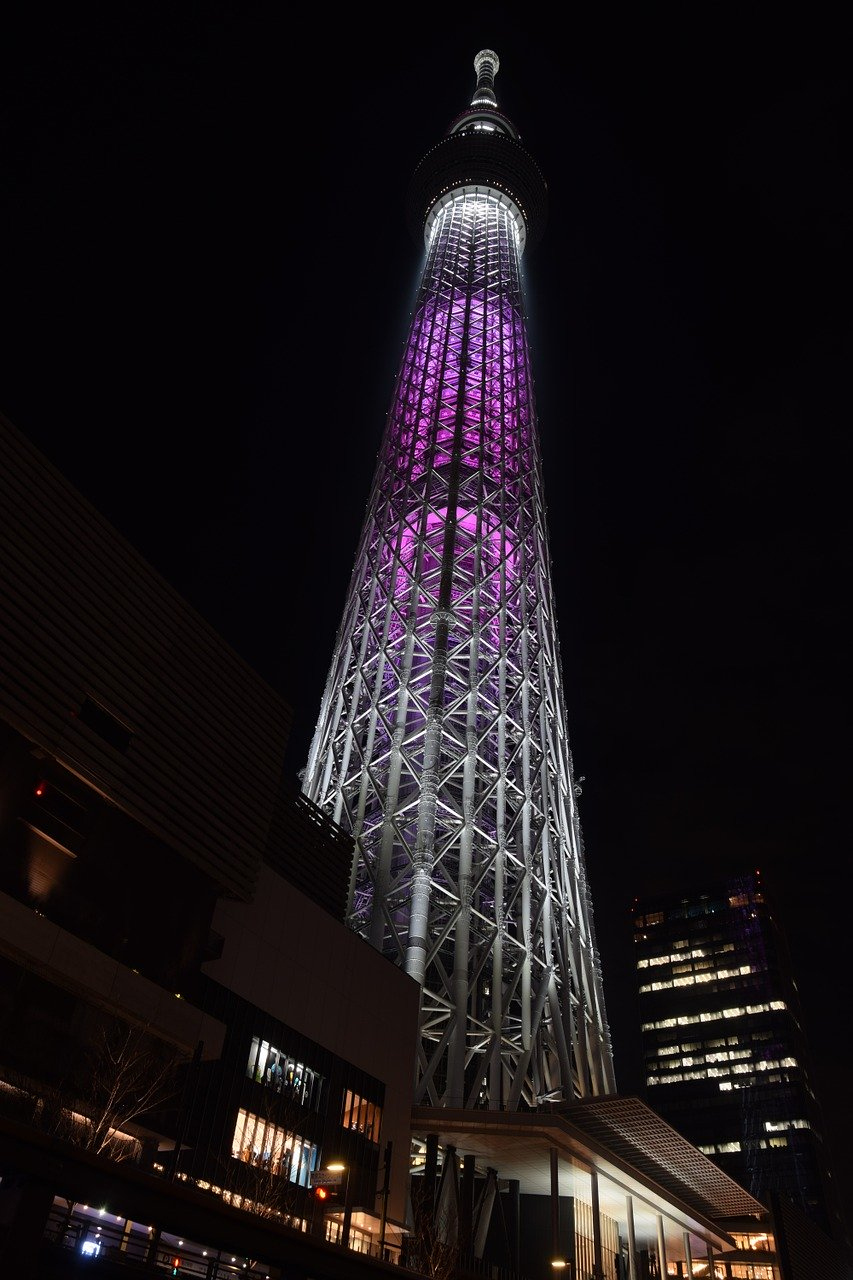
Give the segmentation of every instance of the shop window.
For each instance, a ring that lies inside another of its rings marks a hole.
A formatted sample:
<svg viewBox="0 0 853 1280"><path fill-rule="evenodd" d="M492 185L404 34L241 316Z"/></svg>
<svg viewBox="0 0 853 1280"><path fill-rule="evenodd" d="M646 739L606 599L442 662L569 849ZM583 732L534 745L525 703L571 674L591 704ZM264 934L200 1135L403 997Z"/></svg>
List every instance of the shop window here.
<svg viewBox="0 0 853 1280"><path fill-rule="evenodd" d="M316 1071L268 1041L253 1037L247 1067L247 1076L285 1098L315 1112L319 1112L322 1095L323 1077Z"/></svg>
<svg viewBox="0 0 853 1280"><path fill-rule="evenodd" d="M362 1134L370 1141L378 1144L380 1135L381 1123L381 1107L347 1089L344 1100L342 1126L346 1129L354 1130Z"/></svg>
<svg viewBox="0 0 853 1280"><path fill-rule="evenodd" d="M311 1172L317 1167L318 1147L298 1134L282 1128L247 1110L239 1110L232 1141L232 1157L265 1170L301 1186L308 1186Z"/></svg>

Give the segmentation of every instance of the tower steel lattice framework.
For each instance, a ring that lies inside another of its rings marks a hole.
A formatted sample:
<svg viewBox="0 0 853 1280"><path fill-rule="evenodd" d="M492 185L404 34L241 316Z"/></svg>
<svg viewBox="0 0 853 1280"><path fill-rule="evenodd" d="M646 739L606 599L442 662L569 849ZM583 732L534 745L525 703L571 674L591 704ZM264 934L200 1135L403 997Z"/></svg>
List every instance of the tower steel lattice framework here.
<svg viewBox="0 0 853 1280"><path fill-rule="evenodd" d="M485 49L473 60L478 79L471 104L417 167L408 192L409 227L426 245L426 259L380 453L340 629L303 780L303 791L354 836L356 851L349 884L348 923L418 980L422 993L415 1104L514 1109L616 1091L567 731L521 270L525 242L542 234L546 211L545 180L494 97L498 55Z"/></svg>

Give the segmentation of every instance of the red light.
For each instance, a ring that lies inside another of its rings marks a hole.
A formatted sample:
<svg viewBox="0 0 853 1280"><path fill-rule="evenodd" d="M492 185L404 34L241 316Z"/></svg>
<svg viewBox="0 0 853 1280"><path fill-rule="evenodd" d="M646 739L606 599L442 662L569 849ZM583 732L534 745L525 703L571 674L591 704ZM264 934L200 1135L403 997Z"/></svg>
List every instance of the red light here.
<svg viewBox="0 0 853 1280"><path fill-rule="evenodd" d="M328 1191L324 1186L319 1186L315 1188L315 1194L316 1198L320 1200L324 1200L328 1198Z"/></svg>
<svg viewBox="0 0 853 1280"><path fill-rule="evenodd" d="M34 792L35 796L40 797L44 794L47 788L47 783L42 780L37 783L35 787Z"/></svg>

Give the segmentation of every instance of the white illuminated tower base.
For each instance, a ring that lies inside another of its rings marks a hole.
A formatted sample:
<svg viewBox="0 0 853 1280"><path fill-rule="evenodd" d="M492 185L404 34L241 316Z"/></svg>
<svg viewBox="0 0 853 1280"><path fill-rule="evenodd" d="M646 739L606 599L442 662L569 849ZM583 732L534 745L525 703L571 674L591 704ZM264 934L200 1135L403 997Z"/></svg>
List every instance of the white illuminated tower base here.
<svg viewBox="0 0 853 1280"><path fill-rule="evenodd" d="M477 86L472 103L417 168L409 192L410 223L428 252L302 788L355 839L347 922L418 981L423 991L415 1104L515 1109L616 1091L577 809L565 711L520 263L527 237L540 235L545 215L546 185L511 122L498 110L493 88L498 57L487 49L476 57Z"/></svg>

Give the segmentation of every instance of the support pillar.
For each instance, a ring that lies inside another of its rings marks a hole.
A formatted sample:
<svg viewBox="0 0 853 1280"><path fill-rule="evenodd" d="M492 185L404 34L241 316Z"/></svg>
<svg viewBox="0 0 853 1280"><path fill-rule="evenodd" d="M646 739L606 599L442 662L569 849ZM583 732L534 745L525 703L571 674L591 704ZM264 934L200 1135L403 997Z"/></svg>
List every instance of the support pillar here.
<svg viewBox="0 0 853 1280"><path fill-rule="evenodd" d="M597 1170L594 1166L590 1171L591 1183L591 1199L593 1226L593 1272L594 1280L604 1280L599 1191Z"/></svg>
<svg viewBox="0 0 853 1280"><path fill-rule="evenodd" d="M429 1134L426 1139L426 1146L424 1172L425 1203L424 1207L429 1204L430 1210L434 1206L438 1165L438 1136L434 1134Z"/></svg>
<svg viewBox="0 0 853 1280"><path fill-rule="evenodd" d="M344 1207L342 1227L342 1243L345 1248L349 1248L352 1208L350 1189L351 1166L348 1163L346 1171L344 1193Z"/></svg>
<svg viewBox="0 0 853 1280"><path fill-rule="evenodd" d="M694 1280L693 1265L689 1232L685 1231L683 1237L685 1256L685 1267L687 1280Z"/></svg>
<svg viewBox="0 0 853 1280"><path fill-rule="evenodd" d="M551 1219L551 1259L553 1260L563 1257L560 1247L559 1230L559 1173L557 1148L551 1146L550 1151L550 1180L551 1190L550 1197Z"/></svg>
<svg viewBox="0 0 853 1280"><path fill-rule="evenodd" d="M667 1260L663 1217L658 1215L657 1220L658 1261L660 1280L665 1280L667 1273Z"/></svg>
<svg viewBox="0 0 853 1280"><path fill-rule="evenodd" d="M491 1217L497 1192L497 1170L488 1166L486 1173L486 1180L477 1215L476 1227L474 1231L473 1243L474 1257L482 1259L490 1225Z"/></svg>
<svg viewBox="0 0 853 1280"><path fill-rule="evenodd" d="M455 1145L448 1144L445 1149L442 1171L438 1188L434 1203L434 1216L438 1236L448 1245L452 1244L458 1246L459 1242L460 1208L460 1195L457 1150Z"/></svg>
<svg viewBox="0 0 853 1280"><path fill-rule="evenodd" d="M633 1205L633 1199L632 1195L626 1195L627 1234L628 1252L628 1280L638 1280L636 1241Z"/></svg>
<svg viewBox="0 0 853 1280"><path fill-rule="evenodd" d="M512 1236L510 1244L510 1264L516 1273L520 1273L521 1269L520 1239L521 1233L520 1184L518 1180L512 1180L509 1185L509 1207L507 1215L512 1224Z"/></svg>
<svg viewBox="0 0 853 1280"><path fill-rule="evenodd" d="M473 1212L475 1173L475 1157L467 1153L463 1158L463 1167L460 1194L459 1217L459 1239L460 1247L463 1257L468 1256L472 1250Z"/></svg>

